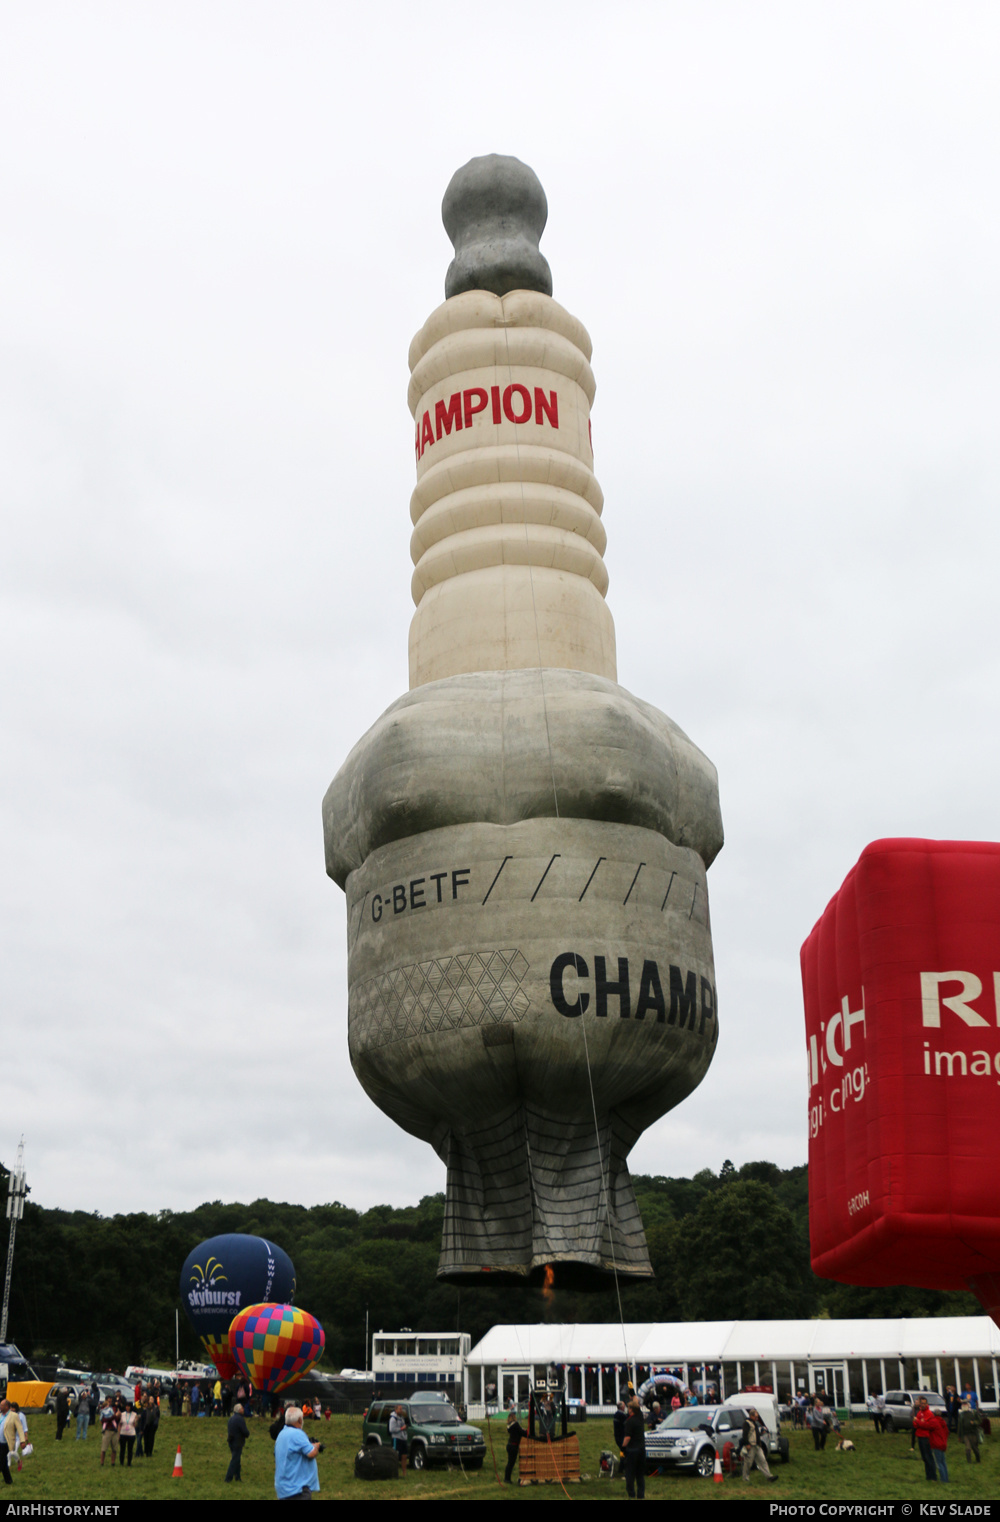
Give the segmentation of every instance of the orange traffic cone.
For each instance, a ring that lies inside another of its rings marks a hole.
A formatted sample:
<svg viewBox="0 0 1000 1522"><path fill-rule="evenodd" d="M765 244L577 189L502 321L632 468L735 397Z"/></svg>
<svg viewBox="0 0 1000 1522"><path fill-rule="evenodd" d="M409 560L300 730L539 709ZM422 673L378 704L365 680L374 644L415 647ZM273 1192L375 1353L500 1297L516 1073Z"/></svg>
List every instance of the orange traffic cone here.
<svg viewBox="0 0 1000 1522"><path fill-rule="evenodd" d="M181 1450L180 1444L178 1444L174 1467L172 1473L172 1478L183 1477L183 1470Z"/></svg>
<svg viewBox="0 0 1000 1522"><path fill-rule="evenodd" d="M722 1485L724 1480L720 1456L717 1450L716 1452L713 1475L714 1483Z"/></svg>

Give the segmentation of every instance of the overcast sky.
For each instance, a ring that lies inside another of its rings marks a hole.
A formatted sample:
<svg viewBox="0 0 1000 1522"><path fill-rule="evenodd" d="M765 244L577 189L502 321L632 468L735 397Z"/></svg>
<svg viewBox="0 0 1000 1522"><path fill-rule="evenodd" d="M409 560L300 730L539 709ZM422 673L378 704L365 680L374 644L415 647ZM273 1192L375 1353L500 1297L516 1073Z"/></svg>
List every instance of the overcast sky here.
<svg viewBox="0 0 1000 1522"><path fill-rule="evenodd" d="M885 835L997 839L1000 261L1000 9L992 3L617 3L400 4L4 2L0 46L2 269L2 1025L6 1082L0 1157L9 1166L23 1131L32 1197L44 1205L113 1212L189 1208L208 1198L410 1203L444 1187L444 1165L369 1103L348 1062L344 895L324 875L321 796L354 742L407 686L413 433L406 398L409 339L441 300L450 251L439 206L451 173L474 154L508 152L531 164L547 190L554 294L592 333L598 392L592 420L622 685L670 714L718 766L727 843L709 876L722 1036L702 1088L635 1146L632 1170L679 1175L765 1157L785 1166L805 1162L807 1093L798 947L867 841Z"/></svg>

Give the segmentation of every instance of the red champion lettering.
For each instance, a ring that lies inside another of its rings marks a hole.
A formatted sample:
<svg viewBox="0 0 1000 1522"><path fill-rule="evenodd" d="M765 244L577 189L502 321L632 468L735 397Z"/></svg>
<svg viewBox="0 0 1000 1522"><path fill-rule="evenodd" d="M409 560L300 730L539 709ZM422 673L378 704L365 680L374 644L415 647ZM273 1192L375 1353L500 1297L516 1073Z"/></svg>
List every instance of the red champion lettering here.
<svg viewBox="0 0 1000 1522"><path fill-rule="evenodd" d="M535 386L533 394L523 383L512 383L502 390L498 385L491 386L489 392L483 387L472 387L435 401L433 424L429 410L425 411L418 423L415 436L415 451L418 462L427 447L441 440L442 436L473 427L473 419L491 406L492 423L499 425L504 417L517 426L534 420L539 427L546 423L554 429L559 429L558 393L554 390L547 393L539 386Z"/></svg>
<svg viewBox="0 0 1000 1522"><path fill-rule="evenodd" d="M462 392L463 404L464 424L465 428L472 427L472 417L485 409L488 400L486 391L480 387L473 387ZM477 404L473 405L472 398L476 398Z"/></svg>
<svg viewBox="0 0 1000 1522"><path fill-rule="evenodd" d="M550 392L547 400L542 387L536 386L534 390L535 414L535 423L541 425L543 421L543 412L553 428L558 429L558 397L555 391Z"/></svg>
<svg viewBox="0 0 1000 1522"><path fill-rule="evenodd" d="M514 383L505 388L503 395L503 408L505 416L513 423L520 424L530 420L532 413L532 401L531 394L525 386L519 383ZM516 393L522 400L521 416L516 415L513 403L513 398Z"/></svg>
<svg viewBox="0 0 1000 1522"><path fill-rule="evenodd" d="M457 430L461 430L463 426L461 414L461 393L454 393L449 399L447 406L443 400L437 401L435 408L436 440L440 440L442 433L442 427L446 434L450 434L453 424Z"/></svg>

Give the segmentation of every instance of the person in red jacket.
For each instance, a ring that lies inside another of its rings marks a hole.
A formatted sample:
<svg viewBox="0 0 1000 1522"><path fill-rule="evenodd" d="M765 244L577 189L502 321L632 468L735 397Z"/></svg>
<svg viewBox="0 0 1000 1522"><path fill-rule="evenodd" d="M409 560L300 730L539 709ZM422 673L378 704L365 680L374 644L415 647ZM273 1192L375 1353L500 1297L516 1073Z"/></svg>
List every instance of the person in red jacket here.
<svg viewBox="0 0 1000 1522"><path fill-rule="evenodd" d="M936 1466L939 1481L948 1483L949 1477L946 1454L948 1439L948 1429L946 1420L937 1412L931 1411L934 1429L931 1433L930 1440L931 1449Z"/></svg>
<svg viewBox="0 0 1000 1522"><path fill-rule="evenodd" d="M918 1441L925 1468L925 1475L928 1481L948 1482L949 1478L946 1458L947 1440L947 1426L944 1420L931 1409L926 1397L920 1397L913 1418L913 1429Z"/></svg>

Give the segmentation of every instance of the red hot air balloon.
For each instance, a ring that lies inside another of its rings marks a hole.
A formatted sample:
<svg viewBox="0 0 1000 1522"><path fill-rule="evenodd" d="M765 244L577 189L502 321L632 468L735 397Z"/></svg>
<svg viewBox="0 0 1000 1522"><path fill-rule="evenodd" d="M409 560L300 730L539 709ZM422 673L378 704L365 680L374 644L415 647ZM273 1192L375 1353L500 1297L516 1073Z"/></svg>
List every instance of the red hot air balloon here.
<svg viewBox="0 0 1000 1522"><path fill-rule="evenodd" d="M243 1309L233 1320L229 1329L229 1342L235 1362L257 1391L275 1393L285 1388L309 1370L321 1357L325 1344L325 1335L321 1326L310 1314L295 1306L284 1304L260 1304Z"/></svg>
<svg viewBox="0 0 1000 1522"><path fill-rule="evenodd" d="M801 956L808 1052L810 1224L812 1268L822 1277L872 1287L902 1284L944 1290L971 1289L1000 1326L1000 843L886 839L869 844L803 945Z"/></svg>

